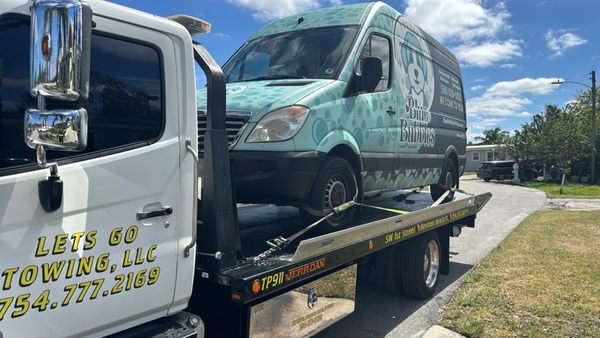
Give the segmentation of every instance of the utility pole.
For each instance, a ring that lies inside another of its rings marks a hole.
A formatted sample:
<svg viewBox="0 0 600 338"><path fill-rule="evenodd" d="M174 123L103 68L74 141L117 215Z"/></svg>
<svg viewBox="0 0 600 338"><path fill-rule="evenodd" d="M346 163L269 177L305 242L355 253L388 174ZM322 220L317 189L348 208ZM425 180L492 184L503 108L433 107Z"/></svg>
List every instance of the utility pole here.
<svg viewBox="0 0 600 338"><path fill-rule="evenodd" d="M592 101L591 124L592 128L591 143L592 148L591 159L591 183L592 185L596 184L596 177L595 173L596 161L596 80L595 73L594 69L591 73L592 89L591 87L592 92L591 95Z"/></svg>

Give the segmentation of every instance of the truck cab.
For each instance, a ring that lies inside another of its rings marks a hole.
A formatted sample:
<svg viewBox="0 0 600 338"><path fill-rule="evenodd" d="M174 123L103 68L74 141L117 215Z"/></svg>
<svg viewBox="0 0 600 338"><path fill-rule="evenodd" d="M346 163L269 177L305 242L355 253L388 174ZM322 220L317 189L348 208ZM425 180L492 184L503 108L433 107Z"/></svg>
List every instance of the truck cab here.
<svg viewBox="0 0 600 338"><path fill-rule="evenodd" d="M287 130L280 120L267 117L287 115L289 124L299 126L303 119L335 118L324 107L333 104L387 106L370 95L391 95L392 90L360 94L364 81L379 86L384 62L377 56L362 59L362 76L350 70L349 90L360 91L328 102L322 91L340 94L345 82L332 79L286 79L249 81L248 86L273 88L272 105L251 116L244 110L226 112L226 100L245 102L238 83L226 85L227 74L191 35L207 31L207 23L182 15L165 19L100 0L7 0L0 4L0 151L0 337L79 336L205 336L213 337L280 336L311 336L354 311L358 271L377 274L384 288L423 299L433 296L441 275L450 273L450 237L458 236L463 227L474 227L476 214L490 200L491 194L451 196L455 189L410 211L360 203L359 195L329 210L314 223L298 224L291 234L293 220L284 219L286 233L262 233L258 244L246 242L239 224L232 171L239 159L227 149L249 144L237 131L232 139L227 115L243 119L247 124L242 133L255 133L261 141L274 135L261 133L261 123L269 122L278 132ZM354 227L319 235L312 228L359 205L379 212ZM369 17L392 13L381 3L346 7L340 13L377 8ZM380 36L385 29L372 27L354 36L353 43L370 43L371 36ZM207 88L197 94L195 84L195 62L206 75ZM344 295L327 286L338 282L344 277ZM300 148L300 157L314 155L314 149ZM275 143L255 142L266 152ZM425 116L423 110L410 110L409 116ZM445 123L460 129L458 122L443 117ZM359 109L348 114L352 117L370 113ZM439 75L454 84L452 74ZM298 135L310 129L305 126L297 130ZM345 131L333 128L333 136ZM392 154L393 163L401 157ZM331 190L341 194L340 186Z"/></svg>
<svg viewBox="0 0 600 338"><path fill-rule="evenodd" d="M103 336L137 324L178 312L187 307L193 283L195 247L187 258L181 251L192 242L193 207L194 160L186 151L186 139L196 139L194 59L190 34L180 24L104 1L87 1L93 15L90 20L89 86L87 96L65 99L46 92L45 107L40 107L30 85L32 47L46 53L39 63L46 64L63 55L63 66L77 50L60 51L53 42L65 41L66 26L60 23L70 22L86 13L67 7L68 16L57 16L49 7L45 9L48 31L39 37L40 45L31 47L30 38L38 32L32 29L32 1L10 0L0 2L0 177L0 337L63 336ZM59 206L40 203L49 198L39 182L49 182L51 176L63 186ZM27 144L54 144L45 148L47 162L56 164L57 172L51 173L48 165L38 165L38 151ZM38 1L40 7L50 2ZM67 116L64 111L77 112Z"/></svg>

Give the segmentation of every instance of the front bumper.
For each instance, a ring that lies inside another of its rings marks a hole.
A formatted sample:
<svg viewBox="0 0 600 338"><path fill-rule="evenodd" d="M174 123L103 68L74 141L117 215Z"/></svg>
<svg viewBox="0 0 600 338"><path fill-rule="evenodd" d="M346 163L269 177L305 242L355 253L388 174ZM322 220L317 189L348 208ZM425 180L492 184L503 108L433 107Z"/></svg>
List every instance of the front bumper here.
<svg viewBox="0 0 600 338"><path fill-rule="evenodd" d="M326 154L318 151L292 152L250 151L231 151L230 156L237 201L241 203L263 203L287 205L301 204L307 198L315 178Z"/></svg>

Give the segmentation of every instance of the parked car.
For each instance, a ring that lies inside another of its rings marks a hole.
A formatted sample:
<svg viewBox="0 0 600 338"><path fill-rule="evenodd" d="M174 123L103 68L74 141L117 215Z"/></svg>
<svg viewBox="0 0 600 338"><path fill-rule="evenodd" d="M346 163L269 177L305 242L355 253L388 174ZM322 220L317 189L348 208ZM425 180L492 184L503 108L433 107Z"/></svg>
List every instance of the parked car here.
<svg viewBox="0 0 600 338"><path fill-rule="evenodd" d="M513 170L514 161L490 161L481 163L477 171L477 177L482 179L487 182L488 182L492 179L502 180L507 179L511 179L514 177Z"/></svg>
<svg viewBox="0 0 600 338"><path fill-rule="evenodd" d="M242 203L266 203L299 206L308 220L314 211L328 210L355 197L374 195L384 191L431 185L432 198L440 197L448 187L456 187L465 164L466 128L463 86L459 63L451 52L390 6L379 2L327 8L278 20L262 28L241 47L223 67L227 83L227 129L230 140L232 167L238 201ZM206 119L206 92L198 92L199 148L203 148ZM354 212L354 208L330 218L326 221L330 226L347 225Z"/></svg>

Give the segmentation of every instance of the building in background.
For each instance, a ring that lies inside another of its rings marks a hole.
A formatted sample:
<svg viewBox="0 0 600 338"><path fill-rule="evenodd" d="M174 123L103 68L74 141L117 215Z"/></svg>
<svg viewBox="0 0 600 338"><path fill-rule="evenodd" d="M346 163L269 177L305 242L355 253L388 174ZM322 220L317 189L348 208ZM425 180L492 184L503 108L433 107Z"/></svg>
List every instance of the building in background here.
<svg viewBox="0 0 600 338"><path fill-rule="evenodd" d="M476 171L482 162L493 161L512 160L512 157L505 154L496 151L497 145L489 144L491 145L468 145L466 148L466 153L467 159L465 167L465 171Z"/></svg>

